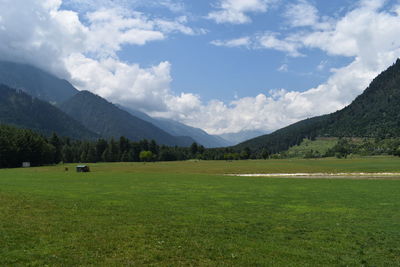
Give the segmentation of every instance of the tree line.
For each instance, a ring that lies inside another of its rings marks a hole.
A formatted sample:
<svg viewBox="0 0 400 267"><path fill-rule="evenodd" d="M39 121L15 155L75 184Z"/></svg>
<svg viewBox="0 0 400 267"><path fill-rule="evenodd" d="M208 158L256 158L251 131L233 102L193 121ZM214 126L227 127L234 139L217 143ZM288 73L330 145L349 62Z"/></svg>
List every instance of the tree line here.
<svg viewBox="0 0 400 267"><path fill-rule="evenodd" d="M248 149L244 149L241 153L230 148L206 149L204 146L194 143L189 147L172 147L158 144L153 140L144 140L137 142L133 142L123 136L118 139L113 138L109 140L103 139L92 141L73 140L69 138L61 137L54 133L48 138L31 130L17 128L5 125L0 125L0 168L5 168L20 167L23 162L30 162L32 166L37 166L49 164L68 163L122 162L174 161L194 159L211 160L223 160L246 159L250 158L252 152Z"/></svg>
<svg viewBox="0 0 400 267"><path fill-rule="evenodd" d="M17 128L0 124L0 168L7 168L20 167L23 162L30 162L32 166L63 163L84 163L107 162L139 162L162 161L179 161L192 159L207 160L235 160L281 158L287 157L284 151L278 154L271 154L267 148L254 151L247 147L240 150L232 147L208 149L194 142L190 147L172 147L158 144L153 140L143 140L139 142L133 142L123 136L118 139L100 139L93 141L84 141L61 137L54 133L49 138L30 130ZM352 154L364 156L371 155L391 155L400 156L400 138L384 139L364 139L360 141L352 141L352 139L340 138L336 145L323 154L316 151L308 151L302 156L306 158L331 157L345 158Z"/></svg>

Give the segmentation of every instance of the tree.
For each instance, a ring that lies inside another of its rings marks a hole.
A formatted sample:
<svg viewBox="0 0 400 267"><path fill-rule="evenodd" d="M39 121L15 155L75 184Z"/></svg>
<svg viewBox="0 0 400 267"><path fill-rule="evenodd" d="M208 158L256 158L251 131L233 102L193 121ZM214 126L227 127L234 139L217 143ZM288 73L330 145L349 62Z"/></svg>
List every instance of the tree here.
<svg viewBox="0 0 400 267"><path fill-rule="evenodd" d="M173 161L177 160L177 158L176 154L172 151L165 149L163 150L161 150L159 158L160 161Z"/></svg>
<svg viewBox="0 0 400 267"><path fill-rule="evenodd" d="M247 147L243 149L240 154L240 158L243 159L249 159L249 158L251 154L250 148Z"/></svg>
<svg viewBox="0 0 400 267"><path fill-rule="evenodd" d="M190 147L190 151L193 156L195 156L197 154L198 150L198 144L195 142L194 141Z"/></svg>
<svg viewBox="0 0 400 267"><path fill-rule="evenodd" d="M72 163L74 161L74 157L73 152L71 146L65 145L64 145L62 149L62 158L63 162L70 163Z"/></svg>
<svg viewBox="0 0 400 267"><path fill-rule="evenodd" d="M107 149L108 145L107 141L103 139L98 139L96 143L96 153L97 153L96 157L96 161L100 161L103 160L102 157L103 154L106 149Z"/></svg>
<svg viewBox="0 0 400 267"><path fill-rule="evenodd" d="M89 144L89 146L86 157L87 161L87 162L92 163L94 163L98 161L97 158L97 152L95 147L94 144Z"/></svg>
<svg viewBox="0 0 400 267"><path fill-rule="evenodd" d="M54 161L55 163L59 163L62 159L62 143L60 139L57 135L54 131L49 141L50 144L54 146L55 150L54 157Z"/></svg>
<svg viewBox="0 0 400 267"><path fill-rule="evenodd" d="M103 153L102 156L102 161L105 162L112 162L113 160L113 156L110 149L108 148L106 148Z"/></svg>
<svg viewBox="0 0 400 267"><path fill-rule="evenodd" d="M141 151L139 155L140 160L145 162L149 162L153 160L153 153L150 151Z"/></svg>
<svg viewBox="0 0 400 267"><path fill-rule="evenodd" d="M122 154L121 161L124 162L131 162L133 161L133 157L132 154L133 154L132 150L128 150L130 151L126 151Z"/></svg>
<svg viewBox="0 0 400 267"><path fill-rule="evenodd" d="M155 156L156 155L159 153L159 147L155 141L156 140L151 140L149 144L149 148L148 150L152 152Z"/></svg>
<svg viewBox="0 0 400 267"><path fill-rule="evenodd" d="M111 156L109 159L109 162L116 162L120 160L120 153L119 146L116 141L112 138L109 143L108 149Z"/></svg>

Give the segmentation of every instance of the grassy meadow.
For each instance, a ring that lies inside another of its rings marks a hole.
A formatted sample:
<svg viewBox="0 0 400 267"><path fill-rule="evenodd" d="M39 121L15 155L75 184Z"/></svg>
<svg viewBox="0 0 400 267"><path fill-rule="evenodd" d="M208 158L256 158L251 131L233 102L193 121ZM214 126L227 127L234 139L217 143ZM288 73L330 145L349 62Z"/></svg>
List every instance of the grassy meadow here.
<svg viewBox="0 0 400 267"><path fill-rule="evenodd" d="M372 157L351 159L301 159L246 161L194 161L180 162L91 164L92 173L75 173L73 164L24 169L0 169L0 266L143 266L327 266L400 266L400 180L302 179L298 178L288 179L227 176L223 174L246 173L345 172L400 172L400 159L392 157Z"/></svg>
<svg viewBox="0 0 400 267"><path fill-rule="evenodd" d="M303 157L312 150L315 153L319 153L320 155L324 155L328 150L332 148L337 144L338 140L338 138L316 138L318 139L312 141L308 139L304 139L300 145L293 146L286 152L287 156L287 157L294 158L299 157Z"/></svg>

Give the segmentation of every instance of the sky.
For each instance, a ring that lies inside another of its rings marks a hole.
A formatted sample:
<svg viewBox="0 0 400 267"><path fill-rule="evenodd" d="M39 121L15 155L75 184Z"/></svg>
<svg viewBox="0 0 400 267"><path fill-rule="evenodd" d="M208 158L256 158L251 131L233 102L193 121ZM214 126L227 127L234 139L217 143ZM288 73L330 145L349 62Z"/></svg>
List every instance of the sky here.
<svg viewBox="0 0 400 267"><path fill-rule="evenodd" d="M368 86L372 79L396 61L400 54L400 0L337 0L333 1L319 0L135 0L0 0L0 59L30 64L41 68L69 81L80 90L88 90L101 96L112 102L143 111L153 116L168 118L202 129L211 134L233 133L248 130L258 130L270 132L303 119L336 111L347 105Z"/></svg>

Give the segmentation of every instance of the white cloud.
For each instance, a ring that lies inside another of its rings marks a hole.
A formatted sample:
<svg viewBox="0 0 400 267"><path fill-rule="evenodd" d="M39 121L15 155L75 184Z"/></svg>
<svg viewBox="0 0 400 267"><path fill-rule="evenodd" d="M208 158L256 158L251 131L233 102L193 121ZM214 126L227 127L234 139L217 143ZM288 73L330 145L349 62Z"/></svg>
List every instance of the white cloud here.
<svg viewBox="0 0 400 267"><path fill-rule="evenodd" d="M251 18L246 13L262 13L267 11L269 0L219 0L218 6L216 11L213 11L208 14L207 18L213 20L217 23L222 23L243 24L251 22Z"/></svg>
<svg viewBox="0 0 400 267"><path fill-rule="evenodd" d="M216 46L233 47L238 47L242 46L246 47L250 46L251 42L251 39L248 37L241 37L243 38L239 38L230 40L217 40L211 41L211 44Z"/></svg>
<svg viewBox="0 0 400 267"><path fill-rule="evenodd" d="M189 124L196 126L202 126L211 133L234 132L244 130L262 129L268 131L276 129L305 118L328 113L338 110L348 104L367 87L370 81L394 62L400 55L400 41L397 37L400 33L400 17L398 13L381 10L384 1L371 1L361 1L354 9L335 21L331 18L325 21L330 21L329 27L316 27L311 24L308 31L303 30L297 33L292 33L279 39L277 34L269 33L249 37L251 41L250 48L261 47L283 51L292 56L296 56L306 49L319 49L330 55L336 55L354 58L350 64L341 68L331 70L332 74L327 82L303 92L293 92L282 90L274 91L270 94L261 94L256 97L249 97L236 100L228 105L218 101L211 102L203 106L201 112L189 116L184 121ZM208 115L207 110L218 110L218 116ZM319 69L323 68L325 64L321 62ZM285 70L288 66L283 65L280 69ZM219 44L228 44L227 40Z"/></svg>
<svg viewBox="0 0 400 267"><path fill-rule="evenodd" d="M290 40L290 38L285 39L281 39L277 38L278 34L274 33L266 32L268 33L261 34L256 37L256 45L260 47L261 48L269 49L273 49L279 51L285 52L289 55L293 57L298 57L303 56L299 51L300 46L299 46L298 42Z"/></svg>
<svg viewBox="0 0 400 267"><path fill-rule="evenodd" d="M288 72L289 68L288 64L285 64L281 65L278 69L278 71L283 72Z"/></svg>
<svg viewBox="0 0 400 267"><path fill-rule="evenodd" d="M134 64L121 62L115 54L124 44L143 45L150 41L161 40L176 32L190 35L197 31L188 29L184 17L168 20L152 18L144 14L118 8L100 9L89 11L83 24L78 13L59 9L61 1L54 0L36 1L14 0L1 0L8 9L0 9L0 59L30 63L56 73L69 80L80 89L87 89L107 98L111 101L143 110L151 114L176 119L187 124L205 129L211 133L225 133L259 129L271 131L301 119L334 111L346 105L367 86L372 79L400 56L400 19L398 14L380 10L380 1L363 1L356 8L330 24L329 28L316 28L311 26L295 34L279 35L269 32L251 37L244 37L228 41L215 41L214 45L237 46L274 49L299 57L306 49L318 49L332 55L338 55L353 58L353 62L342 68L332 70L332 74L326 83L302 92L292 92L281 89L251 97L240 98L228 103L216 100L204 103L200 96L187 93L175 94L171 88L171 63L161 62L147 68ZM255 11L239 1L245 6L236 5L243 14ZM260 1L246 1L251 4Z"/></svg>
<svg viewBox="0 0 400 267"><path fill-rule="evenodd" d="M154 0L150 1L146 0L63 0L63 4L70 8L84 12L96 10L100 7L103 7L107 9L111 8L120 7L127 9L135 9L139 7L148 7L165 8L175 13L184 13L186 10L185 4L180 0Z"/></svg>
<svg viewBox="0 0 400 267"><path fill-rule="evenodd" d="M293 27L312 26L318 23L319 18L318 11L315 7L305 0L299 0L296 4L292 3L288 5L287 9L284 15L288 20L289 24Z"/></svg>
<svg viewBox="0 0 400 267"><path fill-rule="evenodd" d="M183 2L181 2L174 0L160 0L159 3L162 6L167 7L170 11L178 13L181 13L185 11L186 10L185 6ZM146 2L148 2L147 0Z"/></svg>
<svg viewBox="0 0 400 267"><path fill-rule="evenodd" d="M80 89L92 91L116 103L134 107L138 109L142 109L167 112L166 100L171 93L169 87L171 82L170 69L170 64L167 62L162 62L158 65L145 69L136 64L127 64L113 58L109 58L100 60L95 60L88 58L81 54L73 54L66 60L67 68L71 74L71 81Z"/></svg>
<svg viewBox="0 0 400 267"><path fill-rule="evenodd" d="M80 23L78 15L73 12L57 10L61 1L40 1L2 0L2 6L8 7L0 9L0 15L2 18L0 36L0 59L28 63L29 63L53 72L64 77L69 75L63 65L63 58L75 51L81 49L82 43L86 42L88 29Z"/></svg>
<svg viewBox="0 0 400 267"><path fill-rule="evenodd" d="M218 46L231 47L229 48L238 47L245 47L249 49L270 49L279 51L287 53L290 57L298 57L305 56L298 50L303 46L298 40L294 40L290 37L283 39L278 39L279 33L265 32L267 33L258 34L254 36L241 37L236 39L226 40L216 40L209 42L213 45Z"/></svg>
<svg viewBox="0 0 400 267"><path fill-rule="evenodd" d="M307 0L298 0L294 3L290 3L286 6L286 10L282 16L287 20L287 24L292 27L310 27L316 29L322 29L326 30L331 28L333 22L334 24L334 19L327 17L321 17L317 8Z"/></svg>

